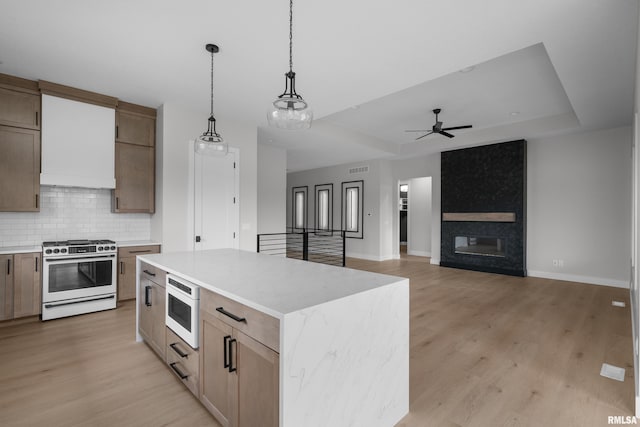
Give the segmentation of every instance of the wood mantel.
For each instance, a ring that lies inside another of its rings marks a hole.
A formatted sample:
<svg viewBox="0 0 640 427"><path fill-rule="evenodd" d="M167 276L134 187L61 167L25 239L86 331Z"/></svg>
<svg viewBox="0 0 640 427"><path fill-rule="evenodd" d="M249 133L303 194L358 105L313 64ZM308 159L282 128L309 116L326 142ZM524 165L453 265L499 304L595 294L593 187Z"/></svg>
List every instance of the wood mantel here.
<svg viewBox="0 0 640 427"><path fill-rule="evenodd" d="M516 222L516 216L515 212L487 212L469 213L463 212L459 213L455 212L443 213L443 221L457 221L480 222Z"/></svg>

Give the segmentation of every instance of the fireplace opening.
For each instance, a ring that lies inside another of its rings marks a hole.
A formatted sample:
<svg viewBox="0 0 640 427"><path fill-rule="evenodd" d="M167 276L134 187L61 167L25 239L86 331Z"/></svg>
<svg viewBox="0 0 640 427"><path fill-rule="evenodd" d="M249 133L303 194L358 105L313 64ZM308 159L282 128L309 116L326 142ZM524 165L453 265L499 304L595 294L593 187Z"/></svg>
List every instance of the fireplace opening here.
<svg viewBox="0 0 640 427"><path fill-rule="evenodd" d="M455 236L455 253L460 254L484 256L497 257L505 257L505 248L504 239L500 238L492 237L466 236Z"/></svg>

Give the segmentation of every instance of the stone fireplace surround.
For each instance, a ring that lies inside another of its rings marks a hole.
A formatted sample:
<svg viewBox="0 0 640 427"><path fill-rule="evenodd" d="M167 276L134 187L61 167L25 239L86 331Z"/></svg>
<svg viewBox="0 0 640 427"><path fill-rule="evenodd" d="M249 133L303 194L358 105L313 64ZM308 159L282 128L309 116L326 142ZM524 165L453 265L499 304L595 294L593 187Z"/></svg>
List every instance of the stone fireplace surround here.
<svg viewBox="0 0 640 427"><path fill-rule="evenodd" d="M442 173L441 266L520 276L526 276L526 140L508 142L445 152L441 153ZM474 251L456 251L456 238L460 236L466 236L479 242L501 239L501 255L469 253Z"/></svg>

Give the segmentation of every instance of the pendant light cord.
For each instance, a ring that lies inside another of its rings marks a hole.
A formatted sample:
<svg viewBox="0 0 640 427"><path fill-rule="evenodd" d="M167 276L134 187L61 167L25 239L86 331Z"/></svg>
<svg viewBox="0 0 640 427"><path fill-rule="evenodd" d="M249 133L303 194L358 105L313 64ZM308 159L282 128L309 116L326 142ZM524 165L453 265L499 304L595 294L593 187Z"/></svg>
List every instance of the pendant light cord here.
<svg viewBox="0 0 640 427"><path fill-rule="evenodd" d="M292 72L292 26L293 16L292 12L293 4L293 0L290 0L290 12L289 19L290 17L290 21L289 48L289 54L290 58L289 62L290 68L290 72Z"/></svg>
<svg viewBox="0 0 640 427"><path fill-rule="evenodd" d="M214 106L213 101L213 75L214 59L213 60L214 54L215 53L211 52L211 111L211 117L213 117L213 110Z"/></svg>

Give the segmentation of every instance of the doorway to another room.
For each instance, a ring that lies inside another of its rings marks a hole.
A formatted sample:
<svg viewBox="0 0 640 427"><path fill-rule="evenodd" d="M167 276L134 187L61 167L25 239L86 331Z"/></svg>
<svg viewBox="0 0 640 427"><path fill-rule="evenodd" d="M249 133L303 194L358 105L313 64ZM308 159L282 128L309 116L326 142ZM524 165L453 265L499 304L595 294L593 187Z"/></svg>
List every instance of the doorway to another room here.
<svg viewBox="0 0 640 427"><path fill-rule="evenodd" d="M398 220L399 228L398 232L399 242L399 253L401 258L408 255L427 257L431 257L431 238L432 216L431 210L432 200L432 182L431 177L420 177L399 181L398 186Z"/></svg>

